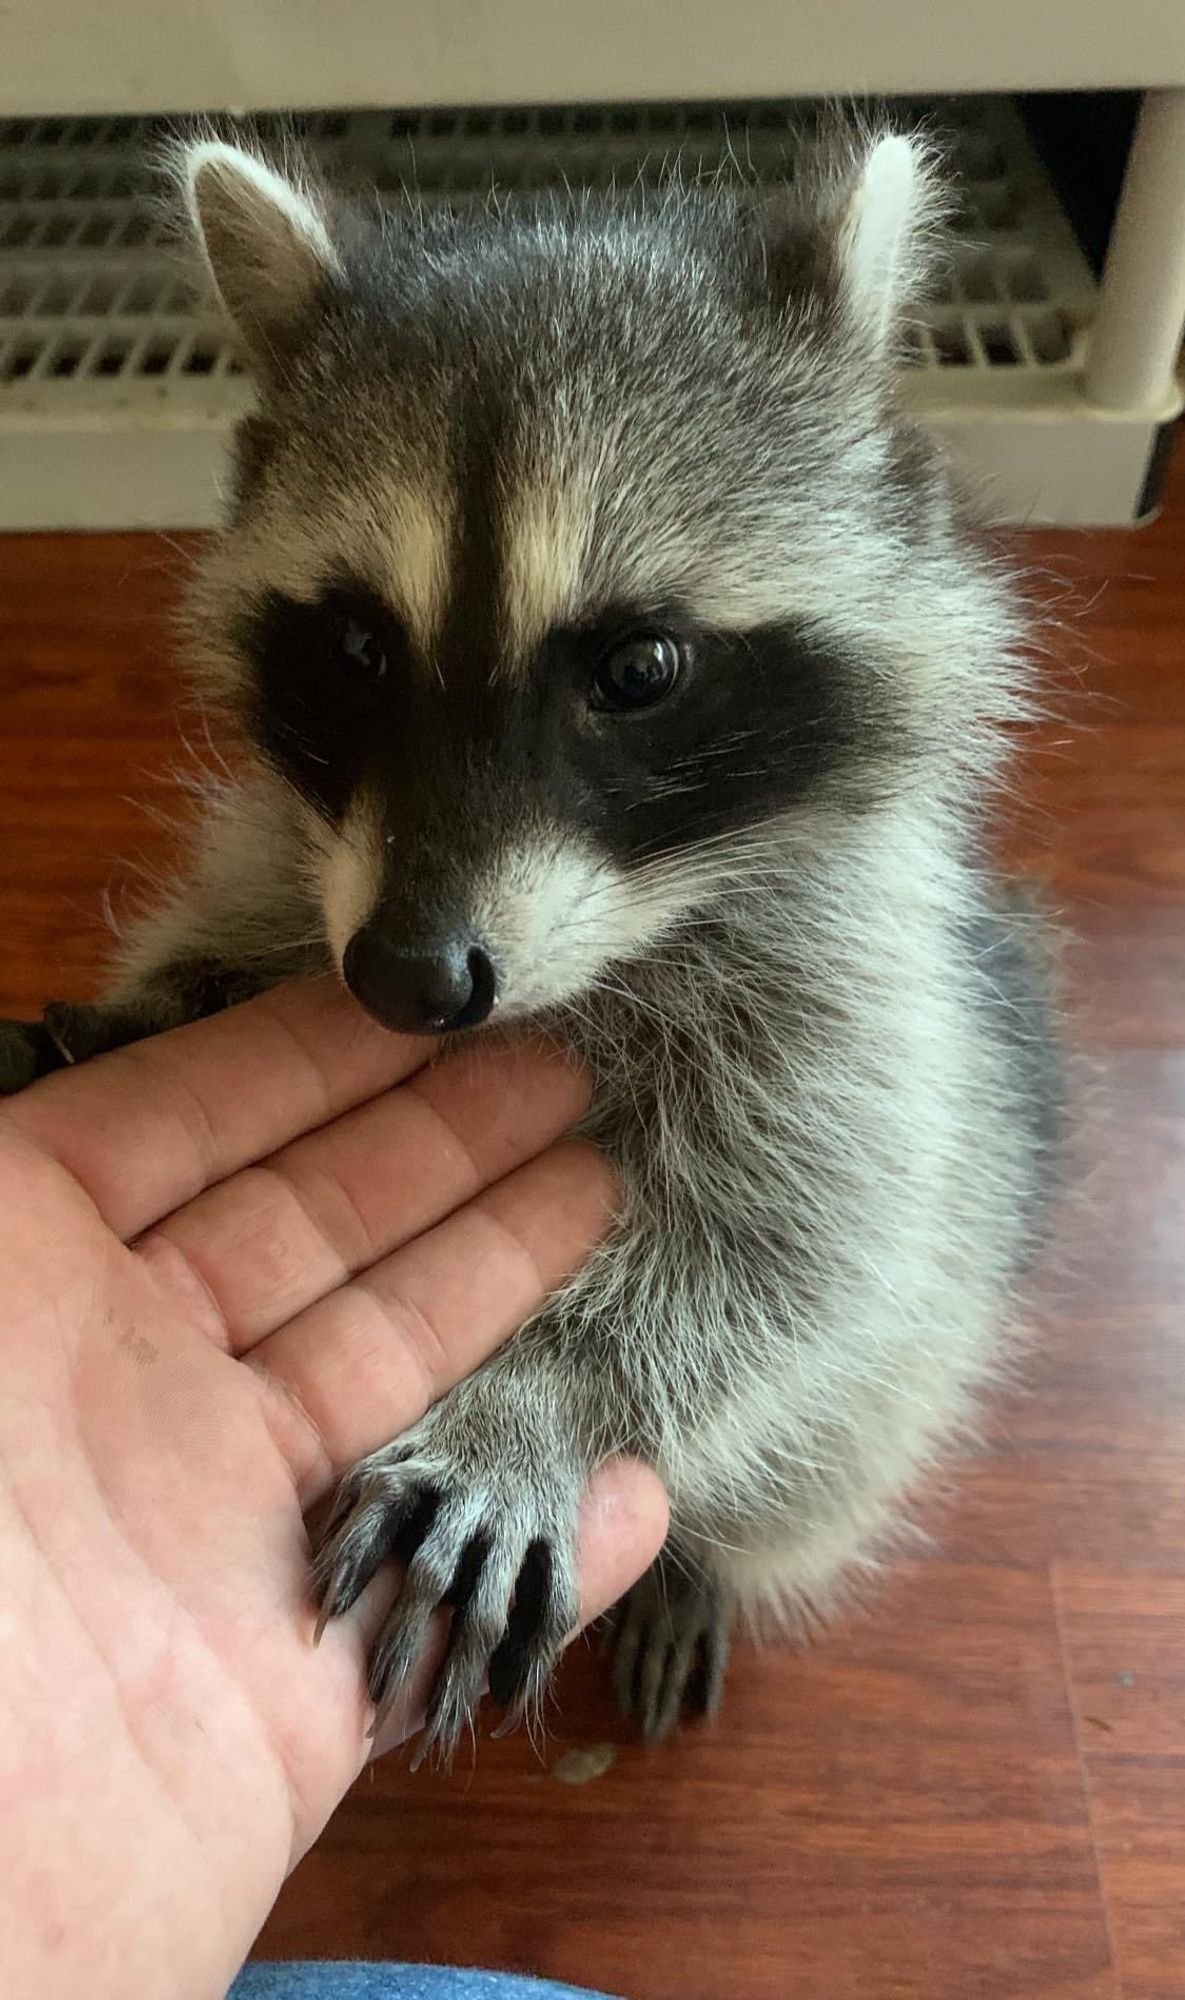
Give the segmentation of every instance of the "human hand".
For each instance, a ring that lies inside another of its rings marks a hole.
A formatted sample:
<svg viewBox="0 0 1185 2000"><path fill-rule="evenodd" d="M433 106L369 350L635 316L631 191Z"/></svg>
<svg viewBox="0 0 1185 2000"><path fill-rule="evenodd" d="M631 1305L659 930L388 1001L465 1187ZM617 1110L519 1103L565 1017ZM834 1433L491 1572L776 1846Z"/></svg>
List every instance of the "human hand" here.
<svg viewBox="0 0 1185 2000"><path fill-rule="evenodd" d="M585 1086L554 1052L473 1043L429 1068L425 1044L384 1034L327 981L277 992L219 1017L46 1080L0 1111L0 1826L0 1987L15 2000L135 1993L140 2000L221 1994L243 1958L287 1871L311 1843L369 1753L364 1656L387 1597L376 1587L314 1647L303 1514L359 1455L398 1433L507 1335L579 1261L608 1221L613 1193L606 1164L571 1140L533 1157L580 1115ZM637 1464L605 1468L586 1498L581 1548L584 1616L596 1615L644 1569L666 1533L665 1502L655 1476ZM395 1723L407 1732L424 1682Z"/></svg>

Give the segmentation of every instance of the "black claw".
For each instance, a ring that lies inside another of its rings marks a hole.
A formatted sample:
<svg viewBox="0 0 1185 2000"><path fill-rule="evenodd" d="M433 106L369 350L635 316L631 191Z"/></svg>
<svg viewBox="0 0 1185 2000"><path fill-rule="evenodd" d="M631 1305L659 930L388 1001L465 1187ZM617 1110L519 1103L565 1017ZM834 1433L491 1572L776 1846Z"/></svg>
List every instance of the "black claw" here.
<svg viewBox="0 0 1185 2000"><path fill-rule="evenodd" d="M368 1556L360 1553L352 1560L343 1555L319 1557L313 1575L313 1596L319 1610L314 1639L319 1642L326 1625L332 1620L346 1614L361 1595L374 1572Z"/></svg>
<svg viewBox="0 0 1185 2000"><path fill-rule="evenodd" d="M325 1553L358 1503L359 1488L352 1475L341 1482L327 1504L323 1504L310 1530L313 1537L313 1556L314 1576Z"/></svg>

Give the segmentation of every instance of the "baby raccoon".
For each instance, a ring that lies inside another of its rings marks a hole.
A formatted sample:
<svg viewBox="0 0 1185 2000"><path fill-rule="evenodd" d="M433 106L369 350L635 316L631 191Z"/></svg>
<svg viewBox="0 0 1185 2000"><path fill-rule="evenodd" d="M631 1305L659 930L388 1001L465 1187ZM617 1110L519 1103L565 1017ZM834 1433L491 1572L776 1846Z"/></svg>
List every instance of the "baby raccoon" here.
<svg viewBox="0 0 1185 2000"><path fill-rule="evenodd" d="M576 1616L576 1512L590 1472L613 1454L637 1453L658 1469L671 1495L669 1544L617 1613L616 1686L624 1708L658 1739L688 1703L714 1708L737 1615L808 1624L886 1541L907 1489L992 1375L1040 1207L1052 1105L1034 924L1001 891L984 857L985 810L1026 685L1013 581L960 527L941 463L895 399L902 313L941 250L941 191L924 145L893 133L835 140L782 191L715 186L501 204L484 213L352 212L309 180L210 137L184 147L178 169L198 241L258 386L258 409L240 425L228 524L200 561L189 620L198 678L237 727L244 774L211 801L190 874L128 943L107 1004L48 1009L44 1025L4 1034L6 1083L201 1014L281 978L327 966L389 1028L438 1036L528 1022L572 1049L596 1080L587 1130L618 1165L622 1211L610 1241L508 1346L348 1478L315 1554L315 1587L326 1616L347 1608L392 1551L406 1558L406 1579L373 1654L371 1692L383 1704L409 1668L432 1608L452 1604L451 1642L429 1702L428 1740L450 1749L488 1688L514 1716L539 1697Z"/></svg>

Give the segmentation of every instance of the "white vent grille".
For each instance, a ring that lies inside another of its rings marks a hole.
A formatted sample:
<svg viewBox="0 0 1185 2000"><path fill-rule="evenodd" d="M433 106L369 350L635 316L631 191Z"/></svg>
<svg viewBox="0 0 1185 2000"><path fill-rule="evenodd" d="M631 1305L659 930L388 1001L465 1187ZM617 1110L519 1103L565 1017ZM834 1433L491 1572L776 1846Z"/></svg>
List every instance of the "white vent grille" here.
<svg viewBox="0 0 1185 2000"><path fill-rule="evenodd" d="M0 448L20 476L0 484L0 525L201 525L215 517L217 477L227 430L251 398L222 330L191 292L171 246L150 162L166 126L152 119L0 120ZM1011 101L1003 98L897 102L897 119L924 122L946 144L958 180L957 245L943 292L917 306L908 333L908 392L920 414L939 423L1068 411L1080 381L1095 285ZM502 190L657 179L678 159L686 176L712 172L730 157L758 183L777 183L792 169L794 149L819 114L810 104L758 103L316 113L248 123L265 142L293 126L337 181L399 199L465 204Z"/></svg>
<svg viewBox="0 0 1185 2000"><path fill-rule="evenodd" d="M148 120L8 121L0 126L0 382L55 387L124 380L223 377L236 371L230 353L168 261L149 161L161 129ZM315 114L291 121L340 180L373 185L395 200L411 185L424 202L462 203L483 198L491 188L530 189L567 182L589 185L658 177L677 156L688 174L711 172L731 153L757 181L774 182L791 170L795 137L811 126L811 107L774 104L736 107L646 107ZM942 369L1057 368L1071 364L1076 327L1091 307L1091 278L1044 184L1018 117L1003 100L961 100L939 106L906 106L948 137L960 185L958 250L944 295L920 309L910 351L918 365ZM280 125L266 117L252 122L265 141Z"/></svg>

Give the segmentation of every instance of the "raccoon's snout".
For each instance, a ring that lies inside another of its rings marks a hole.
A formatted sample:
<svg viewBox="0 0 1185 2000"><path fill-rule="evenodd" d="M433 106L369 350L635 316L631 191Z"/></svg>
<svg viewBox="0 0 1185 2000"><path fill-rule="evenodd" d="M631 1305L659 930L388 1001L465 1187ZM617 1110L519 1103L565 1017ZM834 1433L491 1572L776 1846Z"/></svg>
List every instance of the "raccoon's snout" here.
<svg viewBox="0 0 1185 2000"><path fill-rule="evenodd" d="M498 993L494 966L484 947L460 935L407 949L391 936L385 923L373 920L362 927L349 941L342 960L343 977L350 991L377 1020L391 1030L412 1033L437 1033L475 1026L490 1016Z"/></svg>

